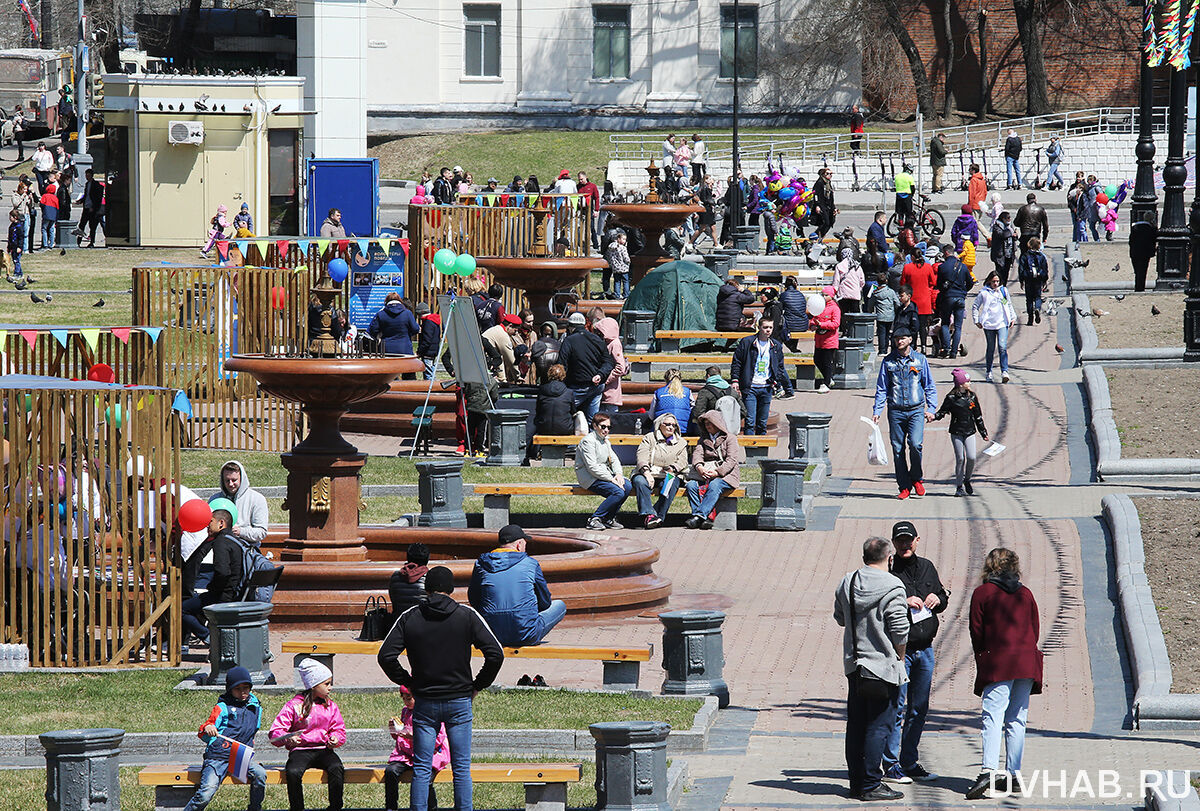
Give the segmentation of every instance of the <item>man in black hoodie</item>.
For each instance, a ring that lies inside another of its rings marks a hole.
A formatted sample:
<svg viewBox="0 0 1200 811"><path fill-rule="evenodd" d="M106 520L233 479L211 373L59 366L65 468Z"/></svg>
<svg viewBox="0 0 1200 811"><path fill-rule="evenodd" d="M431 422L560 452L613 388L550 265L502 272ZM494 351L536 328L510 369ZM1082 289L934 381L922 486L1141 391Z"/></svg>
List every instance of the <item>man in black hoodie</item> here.
<svg viewBox="0 0 1200 811"><path fill-rule="evenodd" d="M586 328L587 320L582 313L574 312L568 319L568 334L561 342L558 361L566 370L565 385L574 391L573 406L574 410L583 410L588 421L598 412L604 384L615 366L615 361L602 338Z"/></svg>
<svg viewBox="0 0 1200 811"><path fill-rule="evenodd" d="M932 562L915 554L920 537L911 521L899 521L892 527L892 540L896 551L890 570L905 586L910 622L908 641L904 658L909 683L900 685L896 722L885 746L883 758L884 781L905 784L916 780L924 782L936 779L936 775L929 772L920 764L917 751L927 715L935 661L933 643L939 624L938 615L946 609L950 594L941 582L936 568Z"/></svg>
<svg viewBox="0 0 1200 811"><path fill-rule="evenodd" d="M456 809L472 809L471 756L472 702L475 695L493 682L504 660L503 649L482 617L471 606L458 604L450 596L454 588L452 572L447 568L439 565L428 571L425 584L429 601L402 613L381 646L377 661L390 680L409 689L414 696L413 725L413 776L410 799L413 808L426 809L432 776L432 761L438 729L444 722L450 747ZM472 645L483 652L484 664L473 680L471 674ZM405 669L399 659L401 652L406 652L412 672Z"/></svg>
<svg viewBox="0 0 1200 811"><path fill-rule="evenodd" d="M238 601L241 597L241 589L244 577L243 556L243 547L230 532L234 520L227 510L219 509L213 511L209 527L209 540L202 543L192 555L197 560L203 559L211 548L213 555L214 574L207 590L189 597L181 605L183 623L187 632L201 644L207 644L210 635L204 620L203 608L212 604Z"/></svg>
<svg viewBox="0 0 1200 811"><path fill-rule="evenodd" d="M745 306L754 303L756 296L734 280L729 279L718 289L715 313L715 330L720 331L735 331L740 328L743 318L743 310Z"/></svg>

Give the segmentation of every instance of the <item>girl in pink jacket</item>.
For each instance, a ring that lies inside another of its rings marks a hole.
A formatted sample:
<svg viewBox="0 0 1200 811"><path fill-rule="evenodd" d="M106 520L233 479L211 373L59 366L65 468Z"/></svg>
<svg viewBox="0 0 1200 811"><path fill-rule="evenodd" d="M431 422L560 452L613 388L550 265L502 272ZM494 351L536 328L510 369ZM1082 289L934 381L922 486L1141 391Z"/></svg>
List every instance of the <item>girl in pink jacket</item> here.
<svg viewBox="0 0 1200 811"><path fill-rule="evenodd" d="M404 772L411 769L413 762L413 728L412 724L414 700L409 688L401 685L400 690L404 705L400 718L390 718L388 729L395 741L395 746L385 770L385 810L390 811L399 811L399 785ZM446 729L443 723L440 728L436 739L432 765L434 776L451 763ZM428 805L429 811L436 811L437 805L433 785L430 784Z"/></svg>
<svg viewBox="0 0 1200 811"><path fill-rule="evenodd" d="M614 368L604 385L601 404L601 410L616 412L623 403L621 384L622 377L629 372L629 365L624 354L619 335L620 330L618 322L609 316L598 320L593 329L604 341L614 360Z"/></svg>
<svg viewBox="0 0 1200 811"><path fill-rule="evenodd" d="M329 811L343 811L344 765L334 749L346 744L345 724L338 705L329 698L332 687L332 672L317 660L306 657L297 668L304 690L286 703L273 722L268 735L273 745L287 747L289 754L285 769L290 811L305 811L302 780L305 771L310 768L325 770L329 783Z"/></svg>
<svg viewBox="0 0 1200 811"><path fill-rule="evenodd" d="M828 285L822 289L822 296L825 301L825 307L819 314L809 319L810 327L815 330L814 347L814 363L822 375L822 382L817 391L821 393L827 393L835 372L836 351L839 344L839 330L842 314L836 299L837 291L834 286Z"/></svg>

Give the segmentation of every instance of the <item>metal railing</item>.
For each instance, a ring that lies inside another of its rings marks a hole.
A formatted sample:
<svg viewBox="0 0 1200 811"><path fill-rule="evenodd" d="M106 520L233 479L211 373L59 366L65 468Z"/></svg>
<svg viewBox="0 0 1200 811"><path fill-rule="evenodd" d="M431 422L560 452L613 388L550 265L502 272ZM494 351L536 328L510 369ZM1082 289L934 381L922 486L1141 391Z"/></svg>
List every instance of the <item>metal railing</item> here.
<svg viewBox="0 0 1200 811"><path fill-rule="evenodd" d="M1009 130L1015 130L1028 146L1056 135L1061 138L1102 133L1127 134L1137 133L1139 110L1135 107L1097 107L1038 116L942 128L926 127L922 136L926 141L937 132L944 133L948 151L1002 148ZM861 157L920 155L926 147L915 132L873 131L856 136L849 133L828 133L822 134L774 132L741 134L739 148L743 166L759 167L770 157L782 155L787 162L834 161L856 153ZM631 134L615 133L610 135L610 158L615 160L661 161L663 137L655 134ZM716 134L705 138L708 164L729 163L732 157L731 135ZM1167 107L1154 107L1152 115L1152 130L1156 135L1167 130Z"/></svg>

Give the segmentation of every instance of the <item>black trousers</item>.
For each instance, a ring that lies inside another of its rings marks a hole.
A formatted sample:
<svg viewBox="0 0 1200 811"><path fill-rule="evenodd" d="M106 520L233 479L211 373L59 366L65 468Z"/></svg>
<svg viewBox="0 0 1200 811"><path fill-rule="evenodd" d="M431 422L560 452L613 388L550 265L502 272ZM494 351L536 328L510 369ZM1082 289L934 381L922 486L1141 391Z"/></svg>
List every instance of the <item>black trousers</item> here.
<svg viewBox="0 0 1200 811"><path fill-rule="evenodd" d="M89 229L89 243L94 244L97 228L100 224L101 218L101 214L100 210L84 208L82 212L80 220L77 227L80 233L79 240L82 241L82 236L85 229Z"/></svg>
<svg viewBox="0 0 1200 811"><path fill-rule="evenodd" d="M406 771L411 771L411 766L398 761L388 762L385 771L385 809L392 811L398 811L401 807L399 803L399 787L402 777ZM437 803L434 791L434 787L431 783L429 791L428 811L436 811Z"/></svg>
<svg viewBox="0 0 1200 811"><path fill-rule="evenodd" d="M289 806L289 811L301 811L305 810L302 782L304 772L310 768L324 770L327 774L330 811L342 811L343 801L344 768L341 759L334 750L326 748L318 749L295 749L290 752L285 769Z"/></svg>
<svg viewBox="0 0 1200 811"><path fill-rule="evenodd" d="M814 363L822 376L822 383L827 386L832 386L833 378L835 374L836 349L828 348L819 348L814 350Z"/></svg>

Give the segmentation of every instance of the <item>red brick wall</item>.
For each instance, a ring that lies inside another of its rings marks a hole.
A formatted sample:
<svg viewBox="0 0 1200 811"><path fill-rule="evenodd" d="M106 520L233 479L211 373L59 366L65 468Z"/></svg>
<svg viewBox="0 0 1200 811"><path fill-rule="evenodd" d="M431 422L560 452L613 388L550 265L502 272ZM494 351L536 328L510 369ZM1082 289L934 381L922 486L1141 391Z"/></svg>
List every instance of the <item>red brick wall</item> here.
<svg viewBox="0 0 1200 811"><path fill-rule="evenodd" d="M1137 103L1142 7L1128 5L1127 0L1046 0L1042 31L1050 103L1053 109L1071 109L1098 106L1129 106ZM934 89L935 105L940 113L943 101L947 50L942 19L944 2L950 2L955 50L954 84L958 109L970 113L978 109L980 94L978 11L986 7L987 72L992 82L992 103L994 111L1004 114L1025 114L1025 71L1012 0L910 0L904 10L908 30L917 46ZM894 65L893 75L873 77L864 70L864 95L872 108L909 116L915 109L916 101L909 64L890 37L880 45L887 49L885 64Z"/></svg>

